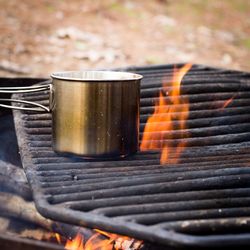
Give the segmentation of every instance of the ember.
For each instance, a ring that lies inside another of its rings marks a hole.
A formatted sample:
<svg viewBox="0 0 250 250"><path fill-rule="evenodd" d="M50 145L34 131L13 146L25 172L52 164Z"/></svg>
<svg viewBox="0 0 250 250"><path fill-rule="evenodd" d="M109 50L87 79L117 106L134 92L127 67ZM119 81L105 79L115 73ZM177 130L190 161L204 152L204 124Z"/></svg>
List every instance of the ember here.
<svg viewBox="0 0 250 250"><path fill-rule="evenodd" d="M184 76L192 66L192 64L186 64L180 69L174 69L173 77L171 83L163 83L163 89L160 90L159 97L159 103L156 103L153 115L149 117L145 127L141 144L140 148L142 151L156 149L162 149L161 159L160 160L161 164L172 163L177 163L179 156L185 147L185 143L181 142L176 145L176 147L171 147L171 141L165 139L171 139L171 135L168 133L174 130L182 130L186 128L185 124L188 117L189 105L188 101L180 98L180 92L181 82ZM179 121L176 127L173 126L173 120ZM169 158L170 153L175 156L173 158ZM168 91L170 88L171 85L171 91Z"/></svg>
<svg viewBox="0 0 250 250"><path fill-rule="evenodd" d="M234 96L227 100L223 105L221 109L223 109L227 107L231 102L232 104L232 102L235 97L235 94Z"/></svg>

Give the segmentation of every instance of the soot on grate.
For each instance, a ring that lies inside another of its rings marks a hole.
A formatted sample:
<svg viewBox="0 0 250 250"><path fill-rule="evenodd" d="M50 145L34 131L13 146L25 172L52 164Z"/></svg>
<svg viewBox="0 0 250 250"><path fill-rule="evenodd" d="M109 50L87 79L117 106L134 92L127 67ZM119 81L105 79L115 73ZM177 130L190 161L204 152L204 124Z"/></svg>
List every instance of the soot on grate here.
<svg viewBox="0 0 250 250"><path fill-rule="evenodd" d="M140 152L123 160L117 161L90 161L75 157L64 157L57 154L51 149L51 114L28 113L19 111L14 112L15 123L22 161L33 192L36 205L41 214L53 219L112 232L167 245L211 246L241 244L250 244L250 200L249 196L250 188L250 75L242 72L218 69L195 65L183 79L180 98L189 98L189 113L185 129L169 131L172 146L181 141L185 142L186 147L177 163L161 165L159 161L160 156L159 151ZM140 133L141 137L148 118L154 110L154 105L162 86L163 79L172 78L173 64L150 67L137 67L122 69L139 73L144 76L141 86ZM46 92L18 95L30 101L36 101L48 105ZM170 159L177 157L170 154Z"/></svg>

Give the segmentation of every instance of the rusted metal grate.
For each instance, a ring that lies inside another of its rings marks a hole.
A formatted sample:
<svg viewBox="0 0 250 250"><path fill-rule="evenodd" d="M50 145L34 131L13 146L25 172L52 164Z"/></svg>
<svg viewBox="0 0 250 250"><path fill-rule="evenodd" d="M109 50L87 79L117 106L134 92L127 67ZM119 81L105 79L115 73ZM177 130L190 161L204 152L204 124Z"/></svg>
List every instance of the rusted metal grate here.
<svg viewBox="0 0 250 250"><path fill-rule="evenodd" d="M183 98L189 97L190 109L186 131L171 131L172 146L181 140L186 142L187 148L182 154L179 163L163 166L159 164L159 151L142 152L119 161L91 161L76 157L64 157L57 154L51 149L51 114L40 114L15 111L14 116L16 129L22 162L32 189L37 208L44 216L69 223L96 228L154 242L174 246L230 246L234 244L250 245L250 239L250 128L250 74L242 72L212 68L198 65L194 65L191 70L184 78L181 91ZM122 69L139 73L145 76L141 85L141 120L140 130L142 134L148 116L152 113L154 104L157 99L163 80L171 77L174 65L162 65L150 67L134 67ZM48 92L18 95L28 100L39 101L43 104L48 104L47 98ZM226 108L222 108L227 100L233 98ZM183 132L186 136L183 140Z"/></svg>

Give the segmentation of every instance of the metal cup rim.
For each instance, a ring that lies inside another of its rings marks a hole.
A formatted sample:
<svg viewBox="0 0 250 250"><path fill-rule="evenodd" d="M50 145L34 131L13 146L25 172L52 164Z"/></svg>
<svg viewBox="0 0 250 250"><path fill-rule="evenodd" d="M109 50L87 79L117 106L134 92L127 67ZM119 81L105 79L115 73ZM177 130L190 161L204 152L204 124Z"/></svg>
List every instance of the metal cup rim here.
<svg viewBox="0 0 250 250"><path fill-rule="evenodd" d="M140 80L144 77L143 76L139 74L129 72L117 71L111 71L91 70L87 70L83 71L67 71L55 72L51 74L51 78L54 79L62 80L67 81L97 82L102 82L131 81Z"/></svg>

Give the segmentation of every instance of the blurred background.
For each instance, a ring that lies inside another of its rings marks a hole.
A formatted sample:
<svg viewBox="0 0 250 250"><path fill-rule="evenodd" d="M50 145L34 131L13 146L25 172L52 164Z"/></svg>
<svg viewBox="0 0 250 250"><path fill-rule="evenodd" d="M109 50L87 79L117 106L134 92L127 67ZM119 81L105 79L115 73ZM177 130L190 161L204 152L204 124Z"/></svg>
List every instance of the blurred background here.
<svg viewBox="0 0 250 250"><path fill-rule="evenodd" d="M221 0L217 1L205 0L115 0L30 0L0 0L0 30L1 34L0 53L0 76L46 76L55 71L88 69L120 67L134 65L138 66L142 65L190 62L233 69L250 71L250 0Z"/></svg>

